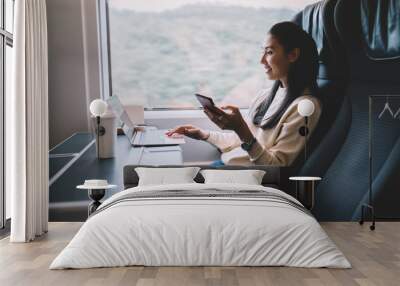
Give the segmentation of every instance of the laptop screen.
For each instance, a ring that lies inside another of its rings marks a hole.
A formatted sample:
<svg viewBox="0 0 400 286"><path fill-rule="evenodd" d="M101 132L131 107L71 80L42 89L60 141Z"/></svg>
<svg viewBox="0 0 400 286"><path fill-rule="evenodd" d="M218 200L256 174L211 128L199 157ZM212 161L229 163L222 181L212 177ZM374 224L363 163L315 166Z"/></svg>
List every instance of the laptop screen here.
<svg viewBox="0 0 400 286"><path fill-rule="evenodd" d="M113 95L107 99L107 103L111 108L114 113L118 118L122 124L122 128L126 136L131 140L134 135L134 125L130 119L122 104L117 95Z"/></svg>
<svg viewBox="0 0 400 286"><path fill-rule="evenodd" d="M107 99L107 104L110 105L110 106L114 113L119 119L122 123L130 128L134 128L134 125L130 119L122 104L117 95L113 95Z"/></svg>

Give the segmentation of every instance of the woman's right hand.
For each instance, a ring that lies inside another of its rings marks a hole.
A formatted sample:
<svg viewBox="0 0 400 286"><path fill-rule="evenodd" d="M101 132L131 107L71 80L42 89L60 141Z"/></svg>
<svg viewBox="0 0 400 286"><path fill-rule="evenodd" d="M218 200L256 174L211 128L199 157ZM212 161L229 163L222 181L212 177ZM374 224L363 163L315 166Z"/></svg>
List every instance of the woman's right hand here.
<svg viewBox="0 0 400 286"><path fill-rule="evenodd" d="M200 128L190 125L182 125L176 127L172 129L167 132L166 133L167 136L172 137L175 135L173 134L179 134L184 135L197 140L207 140L209 136L209 131L200 129Z"/></svg>

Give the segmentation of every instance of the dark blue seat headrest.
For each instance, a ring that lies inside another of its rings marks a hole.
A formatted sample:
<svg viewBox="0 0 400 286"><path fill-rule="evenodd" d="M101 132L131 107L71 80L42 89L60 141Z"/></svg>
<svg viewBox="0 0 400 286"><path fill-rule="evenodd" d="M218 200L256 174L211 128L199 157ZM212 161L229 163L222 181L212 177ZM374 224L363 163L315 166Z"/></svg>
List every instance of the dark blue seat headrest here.
<svg viewBox="0 0 400 286"><path fill-rule="evenodd" d="M336 28L343 44L347 51L347 58L349 69L349 81L378 82L388 84L398 82L398 74L400 74L400 20L399 16L400 0L338 0L335 10L335 15L334 19Z"/></svg>
<svg viewBox="0 0 400 286"><path fill-rule="evenodd" d="M365 43L365 50L369 58L376 60L382 60L400 58L400 0L361 0L361 26Z"/></svg>
<svg viewBox="0 0 400 286"><path fill-rule="evenodd" d="M300 23L303 29L311 35L315 42L321 59L323 59L326 57L327 49L329 52L329 49L325 34L324 35L323 19L322 21L323 15L323 7L324 1L322 1L306 6L302 13L302 18Z"/></svg>
<svg viewBox="0 0 400 286"><path fill-rule="evenodd" d="M308 33L311 35L315 42L318 50L320 63L319 78L326 79L331 79L341 77L343 76L344 55L344 49L341 45L338 34L334 25L334 10L337 0L324 0L307 6L303 10L303 11L296 15L293 21L303 28Z"/></svg>
<svg viewBox="0 0 400 286"><path fill-rule="evenodd" d="M362 49L362 34L360 24L360 0L338 0L335 8L334 15L334 21L335 27L339 35L341 41L347 50L356 51Z"/></svg>

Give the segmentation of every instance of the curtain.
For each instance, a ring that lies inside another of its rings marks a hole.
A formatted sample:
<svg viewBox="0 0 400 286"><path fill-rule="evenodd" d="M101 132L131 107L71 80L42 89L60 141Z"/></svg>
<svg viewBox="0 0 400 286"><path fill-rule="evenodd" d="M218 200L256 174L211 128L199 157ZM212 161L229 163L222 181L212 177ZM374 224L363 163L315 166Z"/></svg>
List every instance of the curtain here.
<svg viewBox="0 0 400 286"><path fill-rule="evenodd" d="M6 117L7 131L6 162L9 169L8 185L11 189L11 231L10 242L28 242L48 231L48 152L49 148L48 129L48 64L46 4L45 0L15 0L14 49L13 92L9 101L10 111Z"/></svg>

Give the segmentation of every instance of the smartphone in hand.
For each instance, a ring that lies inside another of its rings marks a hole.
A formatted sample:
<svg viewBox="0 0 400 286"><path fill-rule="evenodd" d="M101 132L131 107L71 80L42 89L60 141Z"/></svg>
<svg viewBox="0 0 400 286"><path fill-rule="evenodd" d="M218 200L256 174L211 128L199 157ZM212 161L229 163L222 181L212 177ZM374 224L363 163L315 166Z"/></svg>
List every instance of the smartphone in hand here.
<svg viewBox="0 0 400 286"><path fill-rule="evenodd" d="M196 97L200 103L203 107L204 108L206 108L216 113L221 114L224 112L216 106L212 99L212 98L199 94L195 94Z"/></svg>

